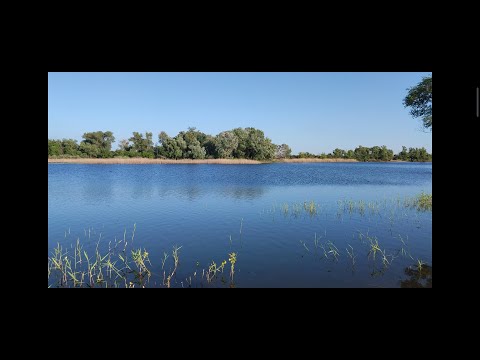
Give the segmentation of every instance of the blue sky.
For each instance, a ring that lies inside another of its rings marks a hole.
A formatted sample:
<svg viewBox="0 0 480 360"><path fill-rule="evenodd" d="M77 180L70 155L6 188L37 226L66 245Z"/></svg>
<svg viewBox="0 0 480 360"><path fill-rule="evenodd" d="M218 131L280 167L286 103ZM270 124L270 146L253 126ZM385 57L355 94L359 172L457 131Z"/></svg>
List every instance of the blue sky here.
<svg viewBox="0 0 480 360"><path fill-rule="evenodd" d="M171 137L191 126L211 135L238 127L254 127L262 130L276 144L286 143L291 146L294 154L307 151L312 153L331 152L334 148L353 149L359 145L367 146L386 145L397 153L403 144L408 147L425 147L430 153L432 149L432 133L422 131L420 120L412 118L402 104L407 88L413 86L429 73L271 73L48 73L48 138L72 138L81 141L83 132L112 130L117 141L112 148L116 149L120 139L131 137L132 131L153 132L154 140L158 140L158 133L165 130Z"/></svg>

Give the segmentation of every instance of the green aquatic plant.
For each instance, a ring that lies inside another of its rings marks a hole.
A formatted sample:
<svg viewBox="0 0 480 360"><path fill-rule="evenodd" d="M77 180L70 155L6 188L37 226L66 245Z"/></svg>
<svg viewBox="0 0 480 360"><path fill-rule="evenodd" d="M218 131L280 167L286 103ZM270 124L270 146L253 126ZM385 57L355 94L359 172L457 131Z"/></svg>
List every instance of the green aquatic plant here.
<svg viewBox="0 0 480 360"><path fill-rule="evenodd" d="M299 240L300 242L309 253L310 251L308 247L307 248L305 241L301 240Z"/></svg>
<svg viewBox="0 0 480 360"><path fill-rule="evenodd" d="M164 256L162 260L161 259L162 263L162 270L164 269L165 263L169 255L165 252L164 251Z"/></svg>
<svg viewBox="0 0 480 360"><path fill-rule="evenodd" d="M428 194L423 192L422 193L414 197L407 197L405 198L403 203L404 207L411 208L413 208L419 211L425 212L426 211L432 211L432 194Z"/></svg>
<svg viewBox="0 0 480 360"><path fill-rule="evenodd" d="M151 265L151 263L149 259L149 254L144 248L143 252L140 248L136 250L132 250L131 253L132 259L136 267L135 276L138 277L139 281L144 285L144 281L143 280L146 275L147 278L147 282L151 275L151 271L147 268L147 263Z"/></svg>
<svg viewBox="0 0 480 360"><path fill-rule="evenodd" d="M432 266L427 264L422 261L418 262L418 259L416 265L409 266L404 269L404 273L408 276L408 278L400 281L400 288L432 288Z"/></svg>
<svg viewBox="0 0 480 360"><path fill-rule="evenodd" d="M333 255L336 261L337 260L338 262L338 257L340 254L338 248L330 241L329 240L326 244L329 250L328 253Z"/></svg>
<svg viewBox="0 0 480 360"><path fill-rule="evenodd" d="M172 252L172 256L174 261L174 265L172 270L169 273L167 277L165 272L164 271L164 275L163 284L168 288L172 287L171 286L171 281L172 279L175 275L177 271L179 264L179 257L178 253L182 246L178 247L179 246L175 245L174 244Z"/></svg>
<svg viewBox="0 0 480 360"><path fill-rule="evenodd" d="M312 200L308 203L305 201L303 205L306 212L307 211L311 217L317 214L317 206L313 200Z"/></svg>
<svg viewBox="0 0 480 360"><path fill-rule="evenodd" d="M376 237L372 238L367 236L367 238L370 242L370 249L367 256L370 257L371 255L373 256L373 260L375 260L376 254L377 252L381 252L380 246L379 245L378 240Z"/></svg>
<svg viewBox="0 0 480 360"><path fill-rule="evenodd" d="M405 241L401 235L399 234L398 236L402 245L400 250L400 254L404 257L409 257L413 260L414 260L411 254L410 253L409 248L407 244L408 240L408 234Z"/></svg>
<svg viewBox="0 0 480 360"><path fill-rule="evenodd" d="M296 203L292 205L292 212L295 218L297 218L301 213L301 205Z"/></svg>
<svg viewBox="0 0 480 360"><path fill-rule="evenodd" d="M218 265L212 259L212 263L209 266L208 270L206 274L207 283L211 283L216 276L218 272L222 272L223 273L224 268L227 262L224 259L221 263L220 266L216 266Z"/></svg>
<svg viewBox="0 0 480 360"><path fill-rule="evenodd" d="M233 252L229 254L229 261L231 265L230 274L232 282L233 282L233 279L235 271L235 265L237 261L237 254L234 252Z"/></svg>
<svg viewBox="0 0 480 360"><path fill-rule="evenodd" d="M431 211L432 209L432 194L427 194L422 192L421 194L417 196L417 209L421 210L422 211Z"/></svg>
<svg viewBox="0 0 480 360"><path fill-rule="evenodd" d="M426 265L426 263L419 259L417 259L417 267L418 271L420 271L421 272L424 265Z"/></svg>
<svg viewBox="0 0 480 360"><path fill-rule="evenodd" d="M355 265L355 261L356 255L354 253L353 247L349 244L347 244L350 249L351 249L350 252L348 248L346 248L346 251L352 262L352 267L356 266Z"/></svg>

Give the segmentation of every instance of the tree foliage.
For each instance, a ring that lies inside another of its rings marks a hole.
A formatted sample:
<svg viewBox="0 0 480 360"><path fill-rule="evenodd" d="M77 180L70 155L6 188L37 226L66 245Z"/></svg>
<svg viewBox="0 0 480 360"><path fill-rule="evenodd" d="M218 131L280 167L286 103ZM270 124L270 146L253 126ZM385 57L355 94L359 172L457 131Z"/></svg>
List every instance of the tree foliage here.
<svg viewBox="0 0 480 360"><path fill-rule="evenodd" d="M432 75L423 78L417 85L408 89L407 96L404 98L403 103L405 107L411 107L410 114L415 118L421 118L423 122L423 126L428 129L432 130Z"/></svg>
<svg viewBox="0 0 480 360"><path fill-rule="evenodd" d="M216 158L241 158L259 160L272 160L275 154L276 145L272 144L271 140L265 137L263 131L253 128L238 128L228 131L224 131L215 136L207 135L193 128L189 128L186 132L182 131L176 136L172 138L162 131L159 135L159 148L157 152L159 157L164 157L174 159L186 158L191 159Z"/></svg>
<svg viewBox="0 0 480 360"><path fill-rule="evenodd" d="M231 131L225 131L218 134L215 138L215 149L217 154L219 158L233 158L233 152L238 149L239 142L239 138Z"/></svg>
<svg viewBox="0 0 480 360"><path fill-rule="evenodd" d="M142 134L137 132L133 132L133 136L128 140L133 143L130 150L129 148L129 152L136 153L136 157L137 156L148 158L154 158L154 144L152 140L153 133L147 131L144 138Z"/></svg>
<svg viewBox="0 0 480 360"><path fill-rule="evenodd" d="M83 140L80 145L79 149L82 154L88 157L92 157L105 158L111 157L111 149L112 143L116 140L111 131L102 132L104 131L97 131L95 132L89 132L82 135Z"/></svg>
<svg viewBox="0 0 480 360"><path fill-rule="evenodd" d="M224 131L215 136L206 134L191 127L186 131L181 131L173 138L163 131L158 134L158 146L154 145L152 132L140 133L135 131L130 138L121 140L116 151L110 151L115 138L110 130L105 132L100 131L83 133L83 141L79 144L74 139L48 139L48 157L78 157L105 158L119 156L176 159L237 158L267 161L274 159L292 158L353 159L360 161L388 161L392 160L415 161L432 161L432 155L424 148L404 148L395 156L393 150L389 149L384 145L369 147L359 146L353 150L334 149L332 153L316 155L308 152L301 152L297 155L291 156L292 149L286 144L276 145L260 130L252 127L244 128L236 128L228 131Z"/></svg>
<svg viewBox="0 0 480 360"><path fill-rule="evenodd" d="M292 150L291 149L287 144L283 144L279 145L276 145L275 158L278 159L283 158L281 159L288 158L292 155L291 154Z"/></svg>
<svg viewBox="0 0 480 360"><path fill-rule="evenodd" d="M398 160L407 161L432 161L432 155L428 153L425 148L410 148L407 152L407 148L403 146L402 151L395 155L393 150L387 148L385 145L381 146L365 147L360 145L353 150L334 149L332 153L322 153L318 155L315 155L308 152L301 152L297 155L291 157L298 158L309 158L332 159L354 159L361 162L384 161Z"/></svg>
<svg viewBox="0 0 480 360"><path fill-rule="evenodd" d="M427 162L432 161L432 154L429 154L425 148L424 147L420 148L410 148L408 149L404 146L402 146L402 150L399 153L395 155L393 159L395 160L415 162Z"/></svg>
<svg viewBox="0 0 480 360"><path fill-rule="evenodd" d="M48 156L58 156L63 155L63 151L62 144L61 140L58 140L48 139Z"/></svg>

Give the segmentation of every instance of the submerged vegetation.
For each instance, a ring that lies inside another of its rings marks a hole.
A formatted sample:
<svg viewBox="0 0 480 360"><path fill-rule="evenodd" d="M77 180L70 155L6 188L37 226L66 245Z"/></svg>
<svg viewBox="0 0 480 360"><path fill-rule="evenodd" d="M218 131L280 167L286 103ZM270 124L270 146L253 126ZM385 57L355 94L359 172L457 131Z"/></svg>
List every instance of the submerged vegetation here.
<svg viewBox="0 0 480 360"><path fill-rule="evenodd" d="M140 133L134 131L131 138L120 140L116 150L112 150L112 144L116 141L112 131L104 131L87 132L82 135L83 140L79 144L73 139L48 139L48 158L94 158L98 159L113 158L138 158L178 160L185 159L193 160L212 159L243 159L259 161L268 161L286 159L295 159L354 160L363 162L370 161L389 161L393 160L408 161L431 161L432 157L425 148L409 148L403 147L402 151L395 155L393 151L385 146L374 146L370 148L359 146L353 150L334 149L329 155L324 153L317 155L306 152L301 152L297 155L292 155L292 150L287 144L275 145L269 138L265 136L263 131L252 127L235 129L222 132L214 136L208 135L191 127L186 131L182 131L172 138L163 131L158 134L158 142L154 143L152 132Z"/></svg>
<svg viewBox="0 0 480 360"><path fill-rule="evenodd" d="M337 216L346 213L350 214L357 213L363 216L367 214L379 214L381 210L387 210L392 205L397 208L411 208L420 211L432 211L432 194L428 194L423 192L416 196L393 199L378 201L350 200L341 200L337 201L338 207ZM322 208L320 203L311 200L300 203L282 203L280 206L280 210L283 215L297 217L303 214L313 217L320 214ZM276 210L276 205L274 205L266 212L274 213Z"/></svg>
<svg viewBox="0 0 480 360"><path fill-rule="evenodd" d="M415 197L405 199L405 206L408 207L413 207L420 211L431 211L432 209L432 194L427 194L422 192L421 194Z"/></svg>
<svg viewBox="0 0 480 360"><path fill-rule="evenodd" d="M196 288L210 285L222 275L227 261L223 260L218 267L214 260L207 269L202 271L201 276L198 270L193 273L193 275L181 280L177 276L177 271L180 264L179 250L183 247L174 246L170 255L165 252L162 261L162 267L163 273L155 273L152 269L152 264L150 260L148 251L144 249L129 249L128 241L122 240L108 245L108 249L104 252L99 251L99 240L94 253L91 257L77 238L77 242L68 249L63 247L59 244L53 249L48 259L48 287L69 288L67 287L108 288L163 287L167 288L176 287L192 287L194 279ZM237 252L228 253L230 265L230 287L234 287L235 264L237 260ZM222 282L227 283L222 276ZM170 257L170 264L166 263Z"/></svg>
<svg viewBox="0 0 480 360"><path fill-rule="evenodd" d="M107 242L102 239L101 232L97 242L93 243L94 249L87 250L78 238L71 246L57 244L50 252L48 258L48 287L100 287L104 288L119 287L129 288L162 287L168 288L179 287L236 287L235 281L239 256L239 250L226 252L225 257L210 261L206 267L202 268L199 262L188 264L182 263L180 250L185 251L183 246L174 245L169 251L164 251L162 257L154 256L160 263L152 264L149 251L144 248L133 248L136 226L129 237L125 229L122 239ZM310 239L299 239L301 256L334 263L347 265L349 271L356 272L357 268L364 269L366 263L372 277L382 275L393 266L398 270L400 266L411 265L402 269L409 278L400 281L400 287L432 287L431 265L412 255L409 237L392 233L393 240L386 243L366 230L356 230L351 239L342 246L328 236L326 229L320 233L314 232ZM432 194L422 193L417 196L378 201L350 200L338 200L338 216L346 213L351 215L370 216L388 214L387 210L401 209L400 216L405 217L405 210L424 212L432 210ZM280 213L287 217L297 218L302 215L313 220L322 214L322 205L312 200L294 203L284 203L279 206ZM239 239L242 242L243 217L240 222ZM231 234L228 241L231 249L233 241ZM84 233L90 239L90 229ZM404 258L403 262L398 262L397 258ZM274 205L272 213L277 209Z"/></svg>
<svg viewBox="0 0 480 360"><path fill-rule="evenodd" d="M182 247L174 246L172 252L170 264L165 264L170 255L165 252L162 261L163 274L153 272L147 249L128 249L128 242L124 239L108 245L108 249L104 254L99 251L99 240L93 255L89 256L77 238L76 244L71 246L70 251L59 244L55 247L48 258L48 287L66 288L70 287L105 288L166 287L201 287L224 286L235 287L234 279L238 253L232 252L227 255L230 266L229 283L223 274L228 261L224 259L218 264L213 259L207 269L197 269L190 275L184 277L176 276L180 264L179 251ZM401 248L389 251L381 246L377 237L359 232L358 237L360 243L367 247L363 256L367 262L371 262L372 268L371 276L376 276L384 273L399 256L413 260L414 264L406 268L404 273L411 278L400 281L401 287L432 287L431 266L419 259L415 261L409 251L405 241L400 236ZM355 272L356 259L360 256L361 252L348 243L344 253L330 240L326 240L327 234L321 236L314 235L313 245L307 245L307 241L299 240L304 250L314 256L337 263L342 256L348 256L350 270Z"/></svg>

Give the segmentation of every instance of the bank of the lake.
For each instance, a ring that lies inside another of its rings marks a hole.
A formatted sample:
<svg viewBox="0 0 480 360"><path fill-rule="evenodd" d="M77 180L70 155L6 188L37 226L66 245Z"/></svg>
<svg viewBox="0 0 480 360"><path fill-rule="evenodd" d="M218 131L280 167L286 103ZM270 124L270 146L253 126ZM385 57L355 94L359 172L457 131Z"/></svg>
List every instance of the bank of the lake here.
<svg viewBox="0 0 480 360"><path fill-rule="evenodd" d="M61 163L84 164L237 164L261 164L262 162L254 160L244 159L181 159L177 160L169 159L160 159L138 158L103 158L105 159L97 158L66 158L52 159L48 158L48 163Z"/></svg>
<svg viewBox="0 0 480 360"><path fill-rule="evenodd" d="M86 164L238 164L257 164L277 162L282 163L323 163L340 162L344 163L349 162L358 162L354 159L323 159L313 158L291 159L281 159L265 162L246 159L181 159L177 160L169 159L130 158L107 158L103 159L93 158L49 158L47 163L63 163Z"/></svg>

